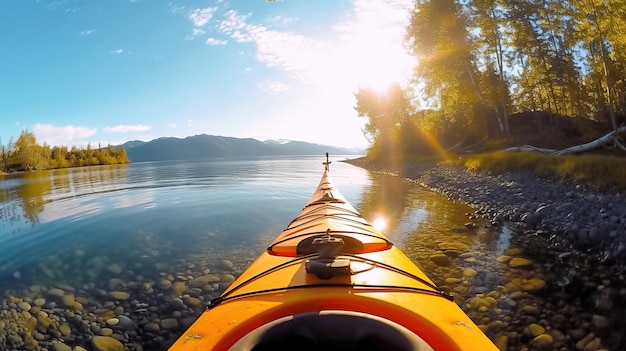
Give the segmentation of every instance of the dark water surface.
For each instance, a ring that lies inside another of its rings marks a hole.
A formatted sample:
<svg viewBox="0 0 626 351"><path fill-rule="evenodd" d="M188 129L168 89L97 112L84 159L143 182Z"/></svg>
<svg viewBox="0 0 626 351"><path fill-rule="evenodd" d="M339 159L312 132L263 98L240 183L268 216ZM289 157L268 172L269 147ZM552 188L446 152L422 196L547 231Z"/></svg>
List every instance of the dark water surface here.
<svg viewBox="0 0 626 351"><path fill-rule="evenodd" d="M128 165L90 167L21 174L0 178L0 293L4 300L0 307L0 349L42 350L57 342L91 349L90 336L112 334L131 350L164 349L202 309L201 303L215 296L260 253L303 207L320 180L323 157L243 159L137 163ZM623 278L607 277L576 283L568 267L561 267L518 241L508 227L492 227L477 219L467 219L472 209L403 179L369 172L342 162L333 162L330 175L340 191L370 222L382 217L387 223L383 231L440 286L455 295L457 302L494 341L511 349L573 349L582 338L589 338L582 346L596 342L598 349L622 346L624 293ZM208 287L194 286L194 280L209 273L219 274L221 280ZM566 293L555 300L552 295L573 286L581 288L576 297ZM120 316L128 316L133 324L120 323ZM552 319L553 313L561 313L565 321ZM115 295L117 291L128 292L130 297ZM43 327L49 317L55 324ZM613 314L621 307L621 317Z"/></svg>

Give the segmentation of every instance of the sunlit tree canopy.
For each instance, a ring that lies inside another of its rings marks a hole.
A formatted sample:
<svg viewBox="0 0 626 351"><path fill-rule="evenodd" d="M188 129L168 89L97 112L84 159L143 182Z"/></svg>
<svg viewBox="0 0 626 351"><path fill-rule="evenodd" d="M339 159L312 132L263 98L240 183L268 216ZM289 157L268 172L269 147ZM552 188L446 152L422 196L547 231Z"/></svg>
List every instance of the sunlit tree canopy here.
<svg viewBox="0 0 626 351"><path fill-rule="evenodd" d="M516 0L417 0L410 14L410 23L406 31L407 46L418 63L413 72L413 79L408 86L394 88L383 94L363 88L356 93L359 116L369 118L365 131L372 141L373 150L391 150L394 143L401 149L407 145L408 135L413 134L415 139L434 137L444 146L466 141L516 137L510 135L509 116L526 112L539 112L581 118L599 122L616 130L626 118L626 2L619 0L546 0L538 1ZM417 106L415 97L430 102L427 108ZM394 100L392 96L404 96ZM398 89L404 93L392 91Z"/></svg>

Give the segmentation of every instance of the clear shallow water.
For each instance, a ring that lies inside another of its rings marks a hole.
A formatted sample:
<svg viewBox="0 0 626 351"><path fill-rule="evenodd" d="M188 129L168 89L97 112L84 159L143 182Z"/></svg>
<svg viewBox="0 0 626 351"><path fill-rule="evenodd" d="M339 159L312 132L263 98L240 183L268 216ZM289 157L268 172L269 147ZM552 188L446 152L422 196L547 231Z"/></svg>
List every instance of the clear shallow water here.
<svg viewBox="0 0 626 351"><path fill-rule="evenodd" d="M321 157L311 158L301 157L295 160L278 159L244 160L214 160L187 162L154 162L115 166L88 167L40 172L9 176L0 182L0 270L0 277L29 271L30 267L48 256L76 251L87 258L101 253L114 254L118 259L129 258L144 244L144 236L149 233L154 246L164 245L176 249L171 256L161 255L157 259L164 263L183 258L187 253L219 248L223 253L236 246L246 246L257 251L286 226L315 189L322 169ZM366 171L335 161L332 172L337 174L335 181L349 200L358 203L362 189L371 181ZM197 245L199 238L213 238L210 248Z"/></svg>
<svg viewBox="0 0 626 351"><path fill-rule="evenodd" d="M34 299L40 295L48 298L50 289L61 288L84 303L83 320L93 317L104 324L104 316L93 316L112 302L106 293L122 279L134 302L114 302L125 309L124 313L140 324L178 316L197 315L202 308L171 309L172 299L185 292L158 286L163 279L175 286L208 271L237 276L297 214L317 186L323 169L324 157L298 157L245 160L213 160L141 163L125 165L77 168L15 175L0 178L0 294ZM550 256L531 247L524 252L524 243L512 243L514 235L507 227L493 228L478 219L468 226L470 208L398 177L372 173L338 161L345 157L335 157L330 169L333 180L343 195L370 221L382 216L387 223L383 231L442 288L455 294L457 302L477 324L483 324L493 341L506 335L510 349L537 348L527 330L532 323L559 330L566 340L554 344L554 349L573 347L578 340L594 332L601 337L604 346L623 345L623 339L612 340L623 328L624 317L610 314L616 307L624 306L623 281L607 274L592 278L589 265L572 274L571 265L563 267ZM183 330L174 328L154 334L116 329L131 350L166 348ZM74 323L71 335L64 338L67 345L85 345L96 331L77 328L81 323ZM540 278L547 286L537 291L512 291L510 283ZM531 264L520 268L510 268L504 256L520 256L530 259ZM475 298L488 294L496 297L497 305L482 309ZM609 319L609 326L596 330L594 315ZM465 245L459 252L442 249L441 243L452 243ZM431 256L445 253L449 258L449 264L437 264ZM59 321L71 319L72 311L49 309L59 314ZM144 304L155 307L146 315L132 311L145 310ZM208 299L220 292L224 284L206 296L198 296ZM40 345L57 340L47 334ZM562 293L570 289L577 294Z"/></svg>

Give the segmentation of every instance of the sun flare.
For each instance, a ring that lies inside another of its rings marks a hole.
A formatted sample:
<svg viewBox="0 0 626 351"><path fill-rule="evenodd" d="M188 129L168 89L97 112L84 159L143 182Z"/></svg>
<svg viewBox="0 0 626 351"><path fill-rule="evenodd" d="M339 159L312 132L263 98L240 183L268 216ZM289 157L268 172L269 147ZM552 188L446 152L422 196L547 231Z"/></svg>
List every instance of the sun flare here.
<svg viewBox="0 0 626 351"><path fill-rule="evenodd" d="M384 217L378 216L373 220L372 224L377 230L381 231L385 228L387 224L387 220Z"/></svg>

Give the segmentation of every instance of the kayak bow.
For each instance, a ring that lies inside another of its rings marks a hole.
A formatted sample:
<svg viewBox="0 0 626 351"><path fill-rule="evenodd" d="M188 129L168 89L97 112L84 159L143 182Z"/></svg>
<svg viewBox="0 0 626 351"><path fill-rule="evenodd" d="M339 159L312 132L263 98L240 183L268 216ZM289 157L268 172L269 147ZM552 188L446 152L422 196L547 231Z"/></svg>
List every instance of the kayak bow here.
<svg viewBox="0 0 626 351"><path fill-rule="evenodd" d="M292 222L230 287L219 297L211 301L207 309L171 347L169 351L214 350L497 350L495 346L454 302L450 296L443 292L399 249L362 217L334 186L329 175L328 153L321 181L311 198Z"/></svg>

